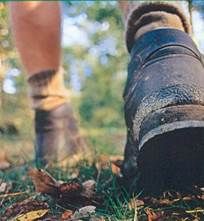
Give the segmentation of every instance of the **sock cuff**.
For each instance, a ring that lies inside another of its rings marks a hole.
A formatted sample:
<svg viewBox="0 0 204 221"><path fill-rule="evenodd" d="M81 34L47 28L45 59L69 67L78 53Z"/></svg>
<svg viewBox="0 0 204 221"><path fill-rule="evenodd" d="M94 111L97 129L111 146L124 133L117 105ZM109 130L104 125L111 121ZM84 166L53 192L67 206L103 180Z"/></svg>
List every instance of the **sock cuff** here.
<svg viewBox="0 0 204 221"><path fill-rule="evenodd" d="M55 70L45 70L34 74L28 78L28 83L33 86L39 87L43 86L48 85L49 82L52 81L53 78L57 71Z"/></svg>
<svg viewBox="0 0 204 221"><path fill-rule="evenodd" d="M67 96L67 91L64 85L64 81L63 70L62 68L57 71L55 70L45 70L35 74L28 78L28 83L30 87L29 94L31 97L48 96Z"/></svg>
<svg viewBox="0 0 204 221"><path fill-rule="evenodd" d="M178 16L182 24L183 28L186 33L191 33L191 28L190 24L188 20L180 8L174 4L164 3L159 2L153 3L144 3L135 8L130 12L127 20L126 31L126 43L128 51L129 52L130 52L135 40L135 35L139 28L141 28L143 24L142 19L140 22L139 20L142 16L148 13L155 12L163 12Z"/></svg>
<svg viewBox="0 0 204 221"><path fill-rule="evenodd" d="M68 99L68 90L65 88L64 83L63 70L62 68L57 71L55 70L45 70L38 73L34 74L27 79L29 86L29 96L31 97L32 107L34 109L49 110L61 104L66 102Z"/></svg>

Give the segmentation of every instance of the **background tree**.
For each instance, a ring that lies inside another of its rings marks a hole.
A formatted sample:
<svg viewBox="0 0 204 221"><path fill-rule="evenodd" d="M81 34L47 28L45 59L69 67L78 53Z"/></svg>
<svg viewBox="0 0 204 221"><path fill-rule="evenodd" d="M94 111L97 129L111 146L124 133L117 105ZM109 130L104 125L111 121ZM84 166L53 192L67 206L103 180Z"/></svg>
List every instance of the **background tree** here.
<svg viewBox="0 0 204 221"><path fill-rule="evenodd" d="M116 1L73 1L69 2L63 2L63 32L62 37L63 59L63 64L65 71L65 77L66 85L70 90L73 105L78 118L81 122L81 126L92 147L102 152L110 153L121 152L125 142L125 129L123 117L123 101L122 97L126 76L126 69L128 61L128 55L125 47L124 38L124 28L121 14ZM0 92L1 99L0 118L0 126L9 121L13 123L19 131L19 136L15 138L15 147L20 150L33 149L33 129L32 120L33 116L28 103L26 83L25 75L18 59L18 57L11 42L8 20L8 11L4 3L0 3ZM193 22L196 37L201 46L204 30L199 32L199 37L197 34L197 25L201 30L202 16L198 24L196 13L203 16L203 3L200 1L192 1L193 8L192 12ZM1 141L0 146L13 149L13 145L11 138L3 135Z"/></svg>

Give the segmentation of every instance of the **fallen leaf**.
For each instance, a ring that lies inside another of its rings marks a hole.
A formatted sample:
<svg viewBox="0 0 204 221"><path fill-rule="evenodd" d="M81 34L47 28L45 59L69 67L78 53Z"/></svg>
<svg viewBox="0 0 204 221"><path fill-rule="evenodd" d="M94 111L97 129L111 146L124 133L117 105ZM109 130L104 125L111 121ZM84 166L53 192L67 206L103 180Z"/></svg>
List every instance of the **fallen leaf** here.
<svg viewBox="0 0 204 221"><path fill-rule="evenodd" d="M59 197L62 198L72 198L79 195L82 191L82 185L80 183L76 182L71 182L67 183L63 183L59 185L59 191L58 189L59 195Z"/></svg>
<svg viewBox="0 0 204 221"><path fill-rule="evenodd" d="M71 218L73 214L73 211L71 210L66 210L61 216L61 220L67 220Z"/></svg>
<svg viewBox="0 0 204 221"><path fill-rule="evenodd" d="M38 219L41 218L47 214L49 210L47 209L42 209L44 210L39 210L27 212L27 213L16 216L13 220L12 218L12 221L33 221Z"/></svg>
<svg viewBox="0 0 204 221"><path fill-rule="evenodd" d="M120 175L121 173L121 168L116 165L115 163L111 163L111 169L112 173L116 175Z"/></svg>
<svg viewBox="0 0 204 221"><path fill-rule="evenodd" d="M95 197L95 181L91 180L89 180L81 184L80 182L75 179L72 180L68 182L61 182L57 181L49 174L46 171L42 170L34 169L30 169L29 174L34 184L36 191L42 193L47 194L54 198L57 202L59 204L64 206L64 207L72 209L75 208L92 204L97 204L100 199Z"/></svg>
<svg viewBox="0 0 204 221"><path fill-rule="evenodd" d="M98 159L97 160L96 166L98 170L105 169L110 167L111 163L116 164L114 165L120 168L122 165L123 160L123 156L117 156L113 155L115 156L105 155L100 155Z"/></svg>
<svg viewBox="0 0 204 221"><path fill-rule="evenodd" d="M121 166L123 162L124 158L124 156L120 155L113 155L111 157L110 155L110 160L111 162L115 162L115 163L119 165L117 166Z"/></svg>
<svg viewBox="0 0 204 221"><path fill-rule="evenodd" d="M0 170L4 170L8 169L11 165L11 164L8 159L5 151L1 151L0 156Z"/></svg>
<svg viewBox="0 0 204 221"><path fill-rule="evenodd" d="M98 169L99 172L102 168L103 169L109 168L110 164L110 157L107 155L100 155L96 161L96 165L95 163L97 169Z"/></svg>
<svg viewBox="0 0 204 221"><path fill-rule="evenodd" d="M12 184L11 183L3 182L0 181L0 193L8 193L12 188Z"/></svg>
<svg viewBox="0 0 204 221"><path fill-rule="evenodd" d="M41 193L45 193L50 195L54 197L56 197L58 194L58 189L60 184L49 174L45 171L41 169L30 169L28 173L32 180L34 184L36 191Z"/></svg>
<svg viewBox="0 0 204 221"><path fill-rule="evenodd" d="M95 206L89 205L90 206L86 206L79 209L79 213L82 215L89 215L95 213L96 206L95 208Z"/></svg>
<svg viewBox="0 0 204 221"><path fill-rule="evenodd" d="M83 190L82 191L82 195L88 198L93 198L95 194L95 192L96 182L93 180L88 180L82 183Z"/></svg>
<svg viewBox="0 0 204 221"><path fill-rule="evenodd" d="M164 212L163 211L159 212L157 212L157 213L150 209L146 209L145 211L147 215L148 221L161 221L165 219L163 219L164 217Z"/></svg>
<svg viewBox="0 0 204 221"><path fill-rule="evenodd" d="M36 200L30 199L26 199L26 200L12 204L11 206L6 209L2 217L1 218L2 221L6 221L19 215L25 214L31 211L42 210L48 210L49 208L48 204L47 203Z"/></svg>
<svg viewBox="0 0 204 221"><path fill-rule="evenodd" d="M91 205L87 206L80 208L77 212L76 210L72 218L73 219L78 219L76 218L80 219L88 217L90 217L95 214L95 211L96 207Z"/></svg>
<svg viewBox="0 0 204 221"><path fill-rule="evenodd" d="M93 203L95 204L95 200L91 193L88 194L90 195L86 195L88 191L87 190L85 195L84 193L84 189L82 185L82 184L74 182L75 183L64 183L60 185L59 190L59 196L57 200L58 204L62 205L66 208L67 208L71 209L85 206L90 204Z"/></svg>

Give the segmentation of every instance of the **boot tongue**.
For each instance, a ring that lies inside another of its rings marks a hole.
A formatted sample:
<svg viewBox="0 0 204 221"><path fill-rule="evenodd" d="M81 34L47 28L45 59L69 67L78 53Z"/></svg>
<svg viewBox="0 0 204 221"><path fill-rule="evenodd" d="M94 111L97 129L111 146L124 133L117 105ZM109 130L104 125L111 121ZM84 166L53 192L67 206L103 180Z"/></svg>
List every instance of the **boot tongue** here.
<svg viewBox="0 0 204 221"><path fill-rule="evenodd" d="M135 39L147 32L155 29L164 28L172 28L181 30L187 32L185 33L190 33L190 26L188 20L185 15L181 12L179 8L172 4L160 3L147 3L139 6L132 10L130 14L127 22L126 41L128 52L130 52L134 43Z"/></svg>

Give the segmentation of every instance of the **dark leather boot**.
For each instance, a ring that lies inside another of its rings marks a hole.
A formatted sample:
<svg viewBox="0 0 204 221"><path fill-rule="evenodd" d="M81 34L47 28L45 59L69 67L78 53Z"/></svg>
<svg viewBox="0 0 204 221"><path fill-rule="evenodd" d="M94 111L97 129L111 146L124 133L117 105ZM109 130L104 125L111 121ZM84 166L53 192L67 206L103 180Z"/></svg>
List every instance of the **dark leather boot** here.
<svg viewBox="0 0 204 221"><path fill-rule="evenodd" d="M78 130L76 121L73 115L73 112L70 104L66 103L50 111L36 110L35 115L35 120L36 142L35 148L36 152L36 161L39 166L45 166L46 164L50 164L59 163L66 159L71 160L72 156L77 153L83 153L85 146L84 141L80 135Z"/></svg>
<svg viewBox="0 0 204 221"><path fill-rule="evenodd" d="M130 187L142 189L146 192L150 193L159 192L171 188L178 188L191 185L204 185L204 166L203 162L204 150L204 66L201 55L191 38L184 32L179 30L168 28L164 28L147 32L138 38L135 42L131 51L131 60L128 67L128 77L124 94L125 106L125 117L127 128L127 143L125 149L125 158L122 171L125 179Z"/></svg>

